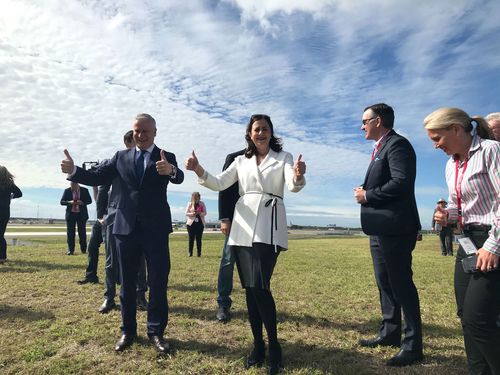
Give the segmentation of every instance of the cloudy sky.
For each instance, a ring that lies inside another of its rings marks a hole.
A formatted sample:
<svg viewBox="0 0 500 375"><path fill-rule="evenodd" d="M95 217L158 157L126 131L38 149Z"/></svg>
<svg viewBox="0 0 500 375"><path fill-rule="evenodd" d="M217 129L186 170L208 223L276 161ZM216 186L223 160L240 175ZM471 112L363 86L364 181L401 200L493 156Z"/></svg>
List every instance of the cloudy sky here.
<svg viewBox="0 0 500 375"><path fill-rule="evenodd" d="M433 148L422 127L423 117L440 106L457 106L474 116L500 110L500 2L493 0L445 0L435 1L385 0L381 1L355 0L210 0L1 0L0 7L0 112L2 117L0 162L12 172L25 195L12 203L12 216L62 218L65 210L58 203L67 183L59 165L66 147L77 163L107 158L122 147L121 138L139 112L148 112L158 120L157 145L176 154L180 165L193 149L208 171L219 172L227 153L244 147L244 127L251 113L267 113L272 117L276 132L294 157L300 152L307 164L307 187L298 194L287 193L285 199L289 220L295 224L316 224L359 225L359 206L354 202L352 188L362 182L373 147L359 129L363 107L381 101L392 105L396 113L395 129L410 139L416 149L418 161L417 199L423 224L429 228L434 202L447 195L443 174L446 156ZM217 194L197 185L194 173L188 172L184 184L168 188L174 218L183 220L185 205L192 191L199 190L208 208L210 219L217 220Z"/></svg>

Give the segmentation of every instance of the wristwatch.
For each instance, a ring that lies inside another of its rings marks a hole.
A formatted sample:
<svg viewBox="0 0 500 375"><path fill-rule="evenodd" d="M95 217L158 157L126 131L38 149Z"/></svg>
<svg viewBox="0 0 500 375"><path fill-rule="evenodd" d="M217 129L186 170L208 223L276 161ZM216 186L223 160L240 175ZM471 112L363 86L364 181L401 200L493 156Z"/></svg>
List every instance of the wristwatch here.
<svg viewBox="0 0 500 375"><path fill-rule="evenodd" d="M175 178L176 176L177 170L176 166L172 165L172 170L170 174L169 175L170 178Z"/></svg>

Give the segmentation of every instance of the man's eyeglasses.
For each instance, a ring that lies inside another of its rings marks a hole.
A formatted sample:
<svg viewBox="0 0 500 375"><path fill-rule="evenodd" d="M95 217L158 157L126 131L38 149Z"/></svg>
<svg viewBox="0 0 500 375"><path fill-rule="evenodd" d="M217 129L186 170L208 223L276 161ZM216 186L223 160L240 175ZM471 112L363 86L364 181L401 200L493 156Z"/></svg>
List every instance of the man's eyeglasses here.
<svg viewBox="0 0 500 375"><path fill-rule="evenodd" d="M362 124L365 125L370 121L377 118L378 116L374 117L368 119L364 119L362 120Z"/></svg>

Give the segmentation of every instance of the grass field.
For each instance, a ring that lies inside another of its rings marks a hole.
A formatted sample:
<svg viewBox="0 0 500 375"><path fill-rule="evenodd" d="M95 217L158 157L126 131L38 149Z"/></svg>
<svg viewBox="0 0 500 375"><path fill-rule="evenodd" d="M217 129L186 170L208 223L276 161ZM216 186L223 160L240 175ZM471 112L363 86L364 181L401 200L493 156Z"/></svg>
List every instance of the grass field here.
<svg viewBox="0 0 500 375"><path fill-rule="evenodd" d="M85 255L65 256L65 237L30 238L28 245L8 247L8 263L0 266L0 373L7 374L266 374L265 368L245 370L242 361L249 351L252 341L244 303L244 296L235 271L235 289L233 293L233 320L226 325L215 322L217 273L223 239L222 235L212 235L204 237L202 258L187 258L187 236L175 234L170 241L172 267L169 284L170 319L166 334L175 351L171 356L160 357L148 343L145 331L146 313L138 312L139 341L121 355L114 352L113 347L120 334L120 314L118 310L103 316L96 311L103 300L103 256L100 257L99 272L100 284L79 285L75 282L83 277L87 259ZM402 369L387 368L383 363L398 350L391 348L365 349L356 345L360 338L374 335L377 331L380 317L378 297L366 237L340 238L290 238L290 251L281 254L272 281L272 288L277 303L280 339L282 343L286 374L466 374L460 326L456 317L452 283L453 257L441 257L437 236L429 235L419 242L414 253L414 276L420 295L424 332L425 359L422 364Z"/></svg>

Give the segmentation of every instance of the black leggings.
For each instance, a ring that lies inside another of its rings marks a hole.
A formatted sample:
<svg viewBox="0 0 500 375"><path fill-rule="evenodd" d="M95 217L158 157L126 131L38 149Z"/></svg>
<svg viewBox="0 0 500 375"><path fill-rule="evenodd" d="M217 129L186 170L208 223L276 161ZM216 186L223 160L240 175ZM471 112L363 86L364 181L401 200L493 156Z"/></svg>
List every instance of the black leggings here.
<svg viewBox="0 0 500 375"><path fill-rule="evenodd" d="M10 211L5 211L7 212L0 212L0 259L6 259L7 257L7 251L6 253L7 246L6 241L4 236L9 219L10 215Z"/></svg>
<svg viewBox="0 0 500 375"><path fill-rule="evenodd" d="M194 221L191 225L187 225L187 229L189 237L189 254L192 255L193 253L194 242L196 238L197 251L197 255L201 257L202 243L202 236L204 228L204 226L202 222L198 218L198 221Z"/></svg>
<svg viewBox="0 0 500 375"><path fill-rule="evenodd" d="M260 288L246 287L246 300L250 323L255 346L261 346L263 342L263 338L262 325L264 325L268 336L269 345L271 346L276 345L278 341L277 336L277 327L276 308L274 299L270 291Z"/></svg>

